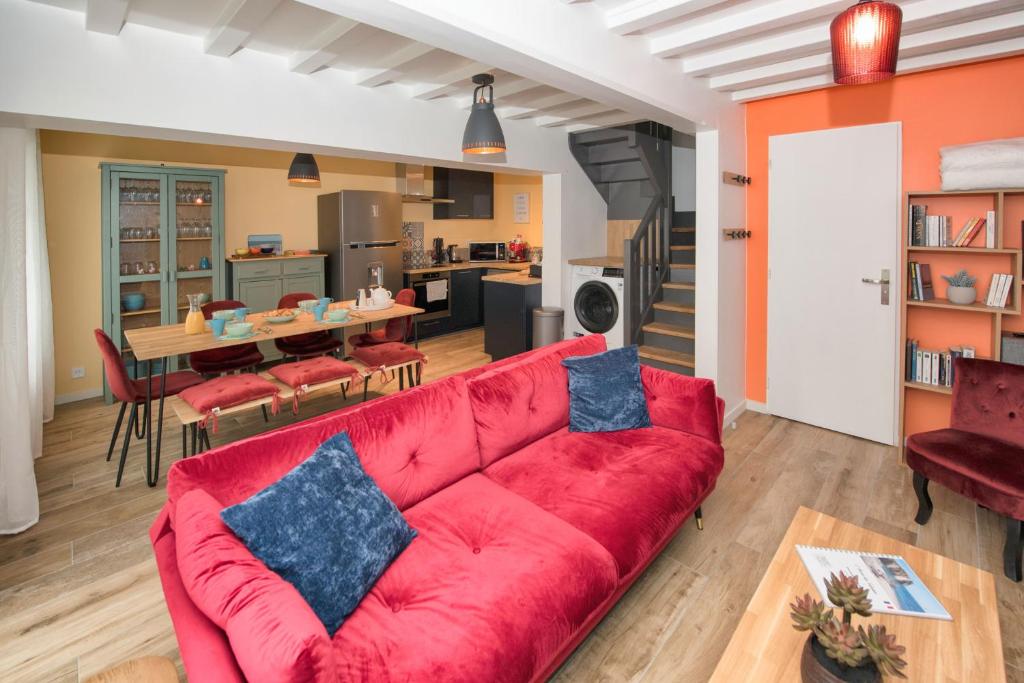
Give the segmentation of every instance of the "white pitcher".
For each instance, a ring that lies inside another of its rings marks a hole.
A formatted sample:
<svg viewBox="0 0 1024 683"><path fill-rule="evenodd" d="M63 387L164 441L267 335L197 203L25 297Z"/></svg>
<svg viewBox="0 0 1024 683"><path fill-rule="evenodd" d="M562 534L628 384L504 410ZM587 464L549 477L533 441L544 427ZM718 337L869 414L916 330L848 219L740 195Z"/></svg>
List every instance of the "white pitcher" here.
<svg viewBox="0 0 1024 683"><path fill-rule="evenodd" d="M388 303L391 300L392 292L382 287L378 287L372 290L372 300L374 305L378 306L382 306Z"/></svg>
<svg viewBox="0 0 1024 683"><path fill-rule="evenodd" d="M366 289L357 289L356 302L357 307L364 308L367 304L367 300L368 298Z"/></svg>

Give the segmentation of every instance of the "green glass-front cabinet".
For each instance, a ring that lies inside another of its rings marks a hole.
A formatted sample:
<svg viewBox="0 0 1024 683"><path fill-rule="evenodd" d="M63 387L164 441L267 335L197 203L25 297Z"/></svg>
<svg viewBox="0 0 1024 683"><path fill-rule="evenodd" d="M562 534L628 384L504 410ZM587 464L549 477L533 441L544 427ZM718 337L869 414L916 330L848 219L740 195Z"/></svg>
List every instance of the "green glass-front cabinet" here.
<svg viewBox="0 0 1024 683"><path fill-rule="evenodd" d="M218 300L224 296L224 170L102 163L102 210L103 328L120 347L130 373L135 370L124 336L124 330L184 322L188 309L187 294L201 293ZM187 366L187 356L171 358L168 371ZM109 390L105 387L105 396L110 400Z"/></svg>

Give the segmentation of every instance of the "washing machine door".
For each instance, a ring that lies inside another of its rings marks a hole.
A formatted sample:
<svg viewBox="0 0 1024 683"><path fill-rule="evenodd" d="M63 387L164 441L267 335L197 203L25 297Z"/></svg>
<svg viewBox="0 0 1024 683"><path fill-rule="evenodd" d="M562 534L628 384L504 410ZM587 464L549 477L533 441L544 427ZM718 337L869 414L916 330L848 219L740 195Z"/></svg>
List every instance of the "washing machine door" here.
<svg viewBox="0 0 1024 683"><path fill-rule="evenodd" d="M588 281L579 287L574 299L574 309L576 317L582 327L590 333L605 333L612 329L618 319L619 313L619 306L613 290L608 284L600 281Z"/></svg>

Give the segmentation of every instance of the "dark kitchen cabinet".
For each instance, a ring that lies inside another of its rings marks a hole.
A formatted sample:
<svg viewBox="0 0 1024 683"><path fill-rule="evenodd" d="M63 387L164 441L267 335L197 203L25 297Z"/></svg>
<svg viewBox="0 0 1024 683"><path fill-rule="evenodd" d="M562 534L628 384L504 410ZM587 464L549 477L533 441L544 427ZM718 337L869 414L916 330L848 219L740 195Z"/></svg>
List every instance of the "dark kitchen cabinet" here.
<svg viewBox="0 0 1024 683"><path fill-rule="evenodd" d="M493 174L489 172L472 171L434 167L433 197L451 199L455 201L452 204L433 204L433 216L435 220L452 219L493 219Z"/></svg>
<svg viewBox="0 0 1024 683"><path fill-rule="evenodd" d="M532 310L541 305L541 284L524 285L490 281L484 281L484 297L487 313L484 325L484 351L491 356L493 362L531 349L533 332L532 317Z"/></svg>
<svg viewBox="0 0 1024 683"><path fill-rule="evenodd" d="M481 305L482 301L481 290L481 268L457 270L451 271L451 285L452 289L451 302L451 315L453 327L460 328L476 326L481 323Z"/></svg>

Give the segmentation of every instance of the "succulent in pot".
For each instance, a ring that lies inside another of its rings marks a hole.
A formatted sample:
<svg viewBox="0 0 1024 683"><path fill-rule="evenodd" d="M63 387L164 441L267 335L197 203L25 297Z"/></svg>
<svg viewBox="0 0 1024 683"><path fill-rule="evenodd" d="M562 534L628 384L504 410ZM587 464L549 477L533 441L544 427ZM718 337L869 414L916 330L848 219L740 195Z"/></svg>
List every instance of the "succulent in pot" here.
<svg viewBox="0 0 1024 683"><path fill-rule="evenodd" d="M871 604L866 590L860 587L857 577L841 573L837 576L833 573L825 583L829 601L842 609L842 619L837 618L833 609L805 594L790 605L795 630L811 632L801 656L801 676L803 683L869 683L880 682L883 674L905 679L901 670L907 665L902 658L905 648L896 644L896 636L887 633L885 626L875 624L854 629L851 618L854 614L865 617L871 615Z"/></svg>
<svg viewBox="0 0 1024 683"><path fill-rule="evenodd" d="M977 295L975 287L976 278L969 276L966 270L962 269L952 276L945 275L941 276L948 282L947 293L947 299L952 303L963 305L968 305L974 303Z"/></svg>

